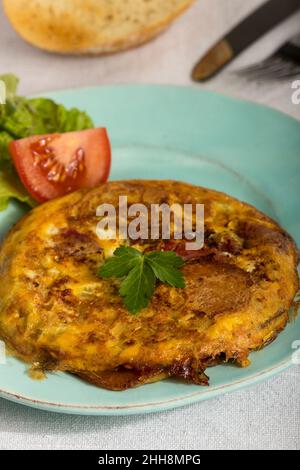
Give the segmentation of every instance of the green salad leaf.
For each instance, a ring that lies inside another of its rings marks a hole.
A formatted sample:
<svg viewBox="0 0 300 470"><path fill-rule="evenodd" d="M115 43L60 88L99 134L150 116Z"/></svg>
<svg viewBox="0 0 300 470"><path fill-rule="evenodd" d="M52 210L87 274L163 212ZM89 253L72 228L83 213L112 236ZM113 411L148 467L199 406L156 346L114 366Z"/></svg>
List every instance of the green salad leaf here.
<svg viewBox="0 0 300 470"><path fill-rule="evenodd" d="M11 165L11 158L9 153L8 148L9 143L13 140L12 136L9 133L5 131L0 131L0 169L10 163Z"/></svg>
<svg viewBox="0 0 300 470"><path fill-rule="evenodd" d="M19 80L15 75L11 74L4 74L0 76L1 81L5 84L6 92L6 96L8 101L14 98L17 92L17 89L19 84Z"/></svg>
<svg viewBox="0 0 300 470"><path fill-rule="evenodd" d="M6 104L0 104L0 202L0 210L6 207L9 199L14 198L27 203L31 200L27 192L23 187L14 168L8 149L8 145L12 140L28 137L32 135L59 133L88 129L94 127L93 121L86 113L81 111L76 108L68 109L48 98L35 98L29 99L17 95L17 90L19 81L17 77L12 74L0 75L0 80L5 83L6 91Z"/></svg>
<svg viewBox="0 0 300 470"><path fill-rule="evenodd" d="M10 171L4 172L0 170L0 212L6 209L11 198L17 199L19 201L27 204L32 207L34 207L35 203L28 194L26 190L18 178L17 175Z"/></svg>

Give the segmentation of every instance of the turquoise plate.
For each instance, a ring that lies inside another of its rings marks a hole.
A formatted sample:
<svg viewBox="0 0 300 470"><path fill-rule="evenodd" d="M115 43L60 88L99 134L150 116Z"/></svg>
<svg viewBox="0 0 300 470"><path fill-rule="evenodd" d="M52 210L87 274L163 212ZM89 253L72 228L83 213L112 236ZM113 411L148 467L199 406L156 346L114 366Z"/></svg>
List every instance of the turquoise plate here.
<svg viewBox="0 0 300 470"><path fill-rule="evenodd" d="M252 204L276 219L292 234L300 246L299 198L300 194L300 122L267 108L192 88L156 86L114 86L57 92L47 95L71 107L76 106L87 111L94 118L97 125L106 125L112 140L113 153L112 179L150 178L157 179L176 179L221 190ZM45 381L35 381L30 379L22 362L9 357L6 364L0 366L0 395L5 398L37 408L59 412L93 415L122 415L160 411L198 402L266 379L292 365L293 342L300 339L300 318L295 322L291 323L273 344L262 350L251 355L252 365L245 370L231 365L214 367L209 370L210 387L206 388L169 380L122 392L107 391L87 384L73 376L63 373L50 373ZM24 209L12 203L6 212L0 214L0 237L21 216Z"/></svg>

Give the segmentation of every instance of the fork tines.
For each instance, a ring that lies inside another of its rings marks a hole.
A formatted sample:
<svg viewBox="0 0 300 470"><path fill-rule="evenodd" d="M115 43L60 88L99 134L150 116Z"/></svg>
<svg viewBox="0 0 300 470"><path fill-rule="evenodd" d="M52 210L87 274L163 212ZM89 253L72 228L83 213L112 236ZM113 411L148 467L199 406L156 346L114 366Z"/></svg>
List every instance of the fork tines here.
<svg viewBox="0 0 300 470"><path fill-rule="evenodd" d="M241 69L235 72L238 75L246 77L253 80L282 80L300 75L300 47L297 51L295 45L287 44L281 48L268 58L260 62Z"/></svg>

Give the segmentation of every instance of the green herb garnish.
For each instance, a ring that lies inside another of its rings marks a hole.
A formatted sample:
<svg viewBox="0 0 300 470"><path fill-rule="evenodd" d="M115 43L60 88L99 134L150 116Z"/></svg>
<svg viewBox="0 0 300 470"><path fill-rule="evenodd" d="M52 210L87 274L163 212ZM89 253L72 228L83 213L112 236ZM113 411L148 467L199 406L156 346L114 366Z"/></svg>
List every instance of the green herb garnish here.
<svg viewBox="0 0 300 470"><path fill-rule="evenodd" d="M124 303L131 314L136 314L148 305L153 295L157 280L168 284L173 287L180 288L185 288L185 280L183 274L180 269L184 264L184 260L173 252L151 252L144 254L134 248L128 247L120 247L114 252L114 256L106 261L106 262L100 269L98 273L99 277L106 278L123 278L119 291L120 295L124 298Z"/></svg>

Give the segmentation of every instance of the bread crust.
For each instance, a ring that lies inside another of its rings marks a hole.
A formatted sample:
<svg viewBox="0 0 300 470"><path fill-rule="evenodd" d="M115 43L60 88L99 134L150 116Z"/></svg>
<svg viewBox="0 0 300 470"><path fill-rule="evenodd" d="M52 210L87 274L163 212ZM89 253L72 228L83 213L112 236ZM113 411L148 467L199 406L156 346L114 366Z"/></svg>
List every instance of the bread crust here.
<svg viewBox="0 0 300 470"><path fill-rule="evenodd" d="M145 10L144 15L137 24L130 28L125 28L122 34L122 29L127 20L123 17L119 18L117 13L114 21L110 9L121 0L113 0L110 7L106 5L105 0L72 0L75 4L72 9L68 4L70 0L51 0L50 5L48 0L3 0L4 11L16 31L29 43L44 50L65 54L82 54L99 55L112 53L141 45L149 41L164 30L196 0L174 0L163 0L171 4L160 15L147 19ZM142 8L147 8L146 2ZM114 26L110 31L110 24Z"/></svg>

